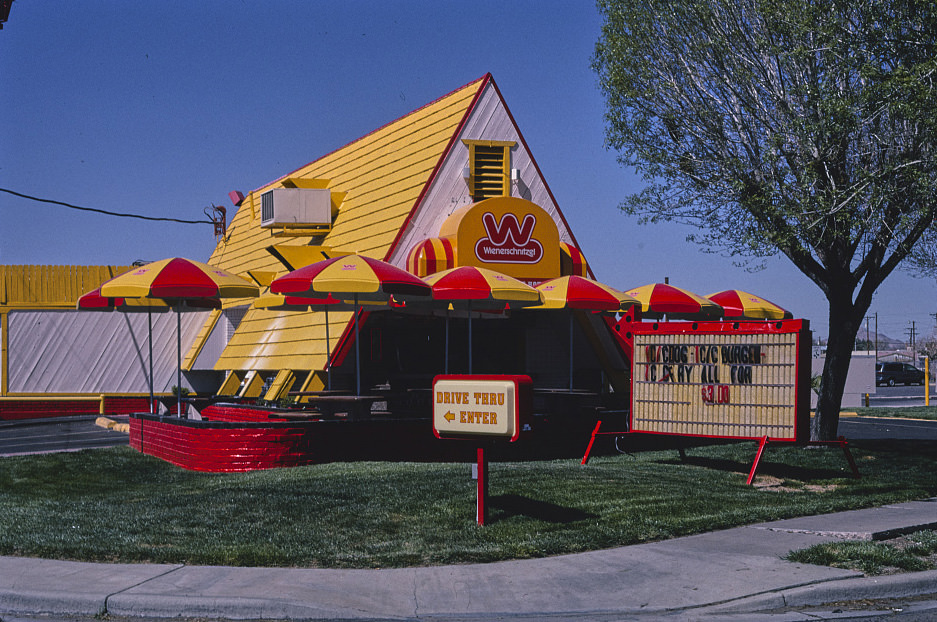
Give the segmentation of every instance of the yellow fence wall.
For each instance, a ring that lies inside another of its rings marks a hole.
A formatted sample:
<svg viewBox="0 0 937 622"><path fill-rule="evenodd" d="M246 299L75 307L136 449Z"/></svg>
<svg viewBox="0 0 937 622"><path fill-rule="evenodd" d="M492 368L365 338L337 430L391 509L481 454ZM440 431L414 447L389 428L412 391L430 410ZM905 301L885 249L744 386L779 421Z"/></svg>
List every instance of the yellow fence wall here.
<svg viewBox="0 0 937 622"><path fill-rule="evenodd" d="M0 306L21 307L65 307L74 306L80 296L96 288L106 281L130 269L130 266L63 266L41 265L2 265L0 269Z"/></svg>

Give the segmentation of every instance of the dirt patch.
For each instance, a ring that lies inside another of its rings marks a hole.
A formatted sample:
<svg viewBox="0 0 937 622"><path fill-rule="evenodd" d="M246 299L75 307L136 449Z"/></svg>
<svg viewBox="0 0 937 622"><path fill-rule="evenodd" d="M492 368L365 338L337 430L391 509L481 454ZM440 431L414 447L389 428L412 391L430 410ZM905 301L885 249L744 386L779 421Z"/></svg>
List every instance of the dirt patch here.
<svg viewBox="0 0 937 622"><path fill-rule="evenodd" d="M802 493L806 492L817 493L826 493L834 491L838 488L838 485L832 484L825 484L821 485L811 484L804 485L804 483L785 480L772 476L766 475L757 475L751 485L759 490L774 492L789 492Z"/></svg>

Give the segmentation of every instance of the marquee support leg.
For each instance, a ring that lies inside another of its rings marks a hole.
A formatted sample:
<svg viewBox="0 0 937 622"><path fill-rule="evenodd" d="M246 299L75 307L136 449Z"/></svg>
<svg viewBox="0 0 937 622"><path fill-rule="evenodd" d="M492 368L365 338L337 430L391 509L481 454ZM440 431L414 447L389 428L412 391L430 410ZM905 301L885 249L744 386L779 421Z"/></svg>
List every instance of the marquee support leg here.
<svg viewBox="0 0 937 622"><path fill-rule="evenodd" d="M581 465L586 465L588 461L589 457L597 435L602 424L602 420L598 420L596 425L593 431L583 457L581 461Z"/></svg>
<svg viewBox="0 0 937 622"><path fill-rule="evenodd" d="M848 443L844 437L840 436L838 440L852 471L853 474L856 479L860 479L861 476L856 463L848 447Z"/></svg>
<svg viewBox="0 0 937 622"><path fill-rule="evenodd" d="M848 443L844 437L840 436L837 440L831 441L809 441L803 444L809 446L837 446L841 448L853 474L856 479L860 479L861 476L856 463L848 447ZM766 436L760 440L759 448L746 483L747 485L751 484L763 453L769 443L768 437Z"/></svg>
<svg viewBox="0 0 937 622"><path fill-rule="evenodd" d="M759 448L749 474L746 485L751 485L752 482L764 451L768 444L768 436L764 436L760 441Z"/></svg>
<svg viewBox="0 0 937 622"><path fill-rule="evenodd" d="M806 444L813 446L826 446L835 445L841 448L853 474L856 479L860 479L861 475L859 471L856 463L848 447L848 443L844 436L839 436L837 440L831 441L810 441Z"/></svg>

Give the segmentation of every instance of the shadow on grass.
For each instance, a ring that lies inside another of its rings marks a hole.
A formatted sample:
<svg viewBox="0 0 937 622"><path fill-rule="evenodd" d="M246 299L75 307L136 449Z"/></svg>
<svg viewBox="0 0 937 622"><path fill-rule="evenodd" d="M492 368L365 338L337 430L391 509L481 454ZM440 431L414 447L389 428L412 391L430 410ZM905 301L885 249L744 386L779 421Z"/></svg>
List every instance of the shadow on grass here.
<svg viewBox="0 0 937 622"><path fill-rule="evenodd" d="M532 519L546 522L566 524L588 519L597 519L597 515L574 508L565 507L555 504L530 498L520 495L509 494L488 497L489 508L500 510L500 512L491 517L491 523L517 516L525 516Z"/></svg>
<svg viewBox="0 0 937 622"><path fill-rule="evenodd" d="M763 458L759 464L757 472L760 475L770 475L782 479L803 481L833 479L843 477L843 472L835 469L809 468L784 463L767 461ZM732 460L688 455L683 459L677 458L660 462L667 464L685 464L715 470L740 473L747 476L751 469L755 456L755 452L752 453L752 462L744 463ZM848 464L845 457L842 457L843 464L848 470Z"/></svg>

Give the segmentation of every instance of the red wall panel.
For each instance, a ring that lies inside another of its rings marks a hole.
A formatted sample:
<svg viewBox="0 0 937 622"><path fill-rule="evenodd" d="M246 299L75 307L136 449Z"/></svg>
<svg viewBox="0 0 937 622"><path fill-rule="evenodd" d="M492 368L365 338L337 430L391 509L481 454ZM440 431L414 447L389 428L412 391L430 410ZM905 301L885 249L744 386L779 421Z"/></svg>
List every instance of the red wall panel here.
<svg viewBox="0 0 937 622"><path fill-rule="evenodd" d="M100 400L58 399L50 398L39 400L29 400L5 399L0 402L0 420L13 420L95 414L100 414ZM104 402L104 415L123 415L135 412L144 412L148 410L148 397L136 397L106 396Z"/></svg>

